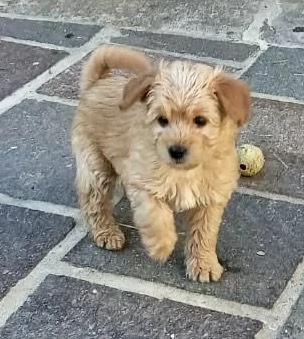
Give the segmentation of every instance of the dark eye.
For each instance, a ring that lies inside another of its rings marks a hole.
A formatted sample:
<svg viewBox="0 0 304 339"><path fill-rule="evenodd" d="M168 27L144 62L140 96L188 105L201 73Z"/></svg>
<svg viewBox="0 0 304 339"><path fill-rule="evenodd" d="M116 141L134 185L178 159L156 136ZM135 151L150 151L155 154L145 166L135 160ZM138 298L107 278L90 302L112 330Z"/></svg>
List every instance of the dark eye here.
<svg viewBox="0 0 304 339"><path fill-rule="evenodd" d="M202 127L206 125L207 123L207 119L205 117L201 116L198 116L194 118L194 122L198 127Z"/></svg>
<svg viewBox="0 0 304 339"><path fill-rule="evenodd" d="M160 126L164 127L168 125L169 123L168 119L166 117L162 116L161 115L158 119L158 124L159 122Z"/></svg>

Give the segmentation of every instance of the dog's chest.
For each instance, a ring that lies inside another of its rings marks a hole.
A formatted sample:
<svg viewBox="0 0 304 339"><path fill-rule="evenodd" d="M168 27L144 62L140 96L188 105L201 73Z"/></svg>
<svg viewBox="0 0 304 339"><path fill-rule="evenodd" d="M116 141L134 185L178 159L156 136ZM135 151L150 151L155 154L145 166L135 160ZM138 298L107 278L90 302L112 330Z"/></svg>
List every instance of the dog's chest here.
<svg viewBox="0 0 304 339"><path fill-rule="evenodd" d="M177 184L175 189L170 189L167 196L168 203L173 210L177 212L180 212L191 209L196 207L204 202L204 198L202 194L199 194L199 187L196 187L196 185L186 186Z"/></svg>
<svg viewBox="0 0 304 339"><path fill-rule="evenodd" d="M209 183L200 176L196 175L191 176L179 177L175 178L174 176L167 178L166 183L163 187L164 199L168 204L174 211L179 212L185 211L203 205L208 205L215 198L216 194L210 187Z"/></svg>

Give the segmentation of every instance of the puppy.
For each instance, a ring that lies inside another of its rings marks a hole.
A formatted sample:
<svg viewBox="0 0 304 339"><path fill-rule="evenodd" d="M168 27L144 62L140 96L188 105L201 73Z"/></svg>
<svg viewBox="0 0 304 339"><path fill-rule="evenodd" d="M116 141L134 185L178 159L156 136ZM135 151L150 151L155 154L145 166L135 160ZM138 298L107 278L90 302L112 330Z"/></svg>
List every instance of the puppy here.
<svg viewBox="0 0 304 339"><path fill-rule="evenodd" d="M224 271L218 260L216 252L217 238L224 209L236 187L239 176L235 139L239 128L248 120L250 113L250 90L244 82L232 78L220 69L184 61L161 62L155 69L145 55L127 48L104 46L95 51L84 68L81 79L81 98L72 129L72 144L77 166L76 183L81 210L89 225L96 244L110 250L120 250L125 242L124 235L112 216L112 198L115 181L121 180L131 204L135 224L140 234L142 242L151 258L164 263L173 251L177 240L173 212L184 212L187 226L187 235L185 249L187 276L201 282L217 281ZM134 75L116 75L110 71L123 68Z"/></svg>

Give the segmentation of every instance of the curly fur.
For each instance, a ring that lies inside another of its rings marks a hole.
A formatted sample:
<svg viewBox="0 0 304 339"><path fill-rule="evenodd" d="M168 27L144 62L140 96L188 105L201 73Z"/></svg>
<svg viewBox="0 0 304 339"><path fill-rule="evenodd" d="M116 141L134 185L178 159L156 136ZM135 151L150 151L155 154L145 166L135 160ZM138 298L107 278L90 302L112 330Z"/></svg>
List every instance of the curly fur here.
<svg viewBox="0 0 304 339"><path fill-rule="evenodd" d="M151 257L162 262L166 261L174 249L177 238L174 222L173 211L184 211L187 223L187 238L185 248L187 274L192 279L200 281L217 281L221 276L224 268L219 264L216 252L217 237L224 209L236 187L239 176L235 140L238 130L248 119L250 114L250 100L249 89L244 82L234 79L218 68L182 61L162 62L155 68L146 56L129 48L104 46L96 50L84 68L81 83L81 98L73 124L72 143L77 165L76 183L81 210L88 221L94 240L99 246L114 250L122 248L125 242L124 235L112 216L111 200L116 180L121 180L131 204L135 222L146 250ZM180 145L187 151L181 162L173 158L168 150L174 145ZM126 76L112 74L110 69L125 69L135 74ZM205 118L205 126L198 126L195 121L198 116ZM160 116L168 122L164 127L159 120Z"/></svg>

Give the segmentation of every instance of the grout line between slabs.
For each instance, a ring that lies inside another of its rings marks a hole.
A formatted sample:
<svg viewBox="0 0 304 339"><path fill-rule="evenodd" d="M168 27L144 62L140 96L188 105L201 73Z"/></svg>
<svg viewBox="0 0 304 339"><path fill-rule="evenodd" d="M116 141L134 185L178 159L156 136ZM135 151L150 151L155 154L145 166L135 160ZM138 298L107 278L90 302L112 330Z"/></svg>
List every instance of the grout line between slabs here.
<svg viewBox="0 0 304 339"><path fill-rule="evenodd" d="M0 204L3 204L13 206L30 209L33 210L41 211L46 213L50 213L64 216L68 217L77 218L79 214L79 210L76 208L56 204L48 202L39 201L33 200L24 200L11 197L8 195L0 193Z"/></svg>
<svg viewBox="0 0 304 339"><path fill-rule="evenodd" d="M75 107L78 105L79 100L77 99L70 99L53 95L44 94L35 92L31 92L27 97L27 99L33 99L39 101L47 101L54 102L70 106ZM290 103L300 105L304 105L304 101L298 100L291 97L285 97L266 94L255 92L251 92L251 94L252 98L269 100L282 102L283 103Z"/></svg>
<svg viewBox="0 0 304 339"><path fill-rule="evenodd" d="M0 205L5 205L19 207L41 212L63 216L72 218L75 220L81 220L81 213L79 208L75 208L63 205L55 204L53 203L34 200L25 200L14 198L5 194L0 193ZM122 192L118 192L114 196L113 203L114 208L120 201L123 197ZM136 227L130 224L118 222L120 226L133 229L136 229Z"/></svg>
<svg viewBox="0 0 304 339"><path fill-rule="evenodd" d="M272 314L274 318L274 321L268 324L265 324L260 332L256 336L257 339L275 339L291 313L293 307L297 301L304 289L304 283L303 279L304 273L304 259L302 259L291 278L288 282L284 290L276 301L272 309Z"/></svg>
<svg viewBox="0 0 304 339"><path fill-rule="evenodd" d="M6 36L1 36L0 39L2 41L10 42L18 44L25 45L47 49L53 50L64 51L70 54L72 54L73 51L78 49L79 47L74 48L64 47L66 46L61 46L54 44L47 43L30 40L20 39L15 38Z"/></svg>
<svg viewBox="0 0 304 339"><path fill-rule="evenodd" d="M233 44L245 44L251 46L259 46L257 43L251 40L230 39L224 36L220 36L212 34L205 32L204 37L200 31L185 31L177 29L171 30L166 28L154 29L146 29L141 27L137 28L130 26L123 26L120 30L126 30L134 32L147 33L169 35L177 37L190 38L220 42L227 42Z"/></svg>
<svg viewBox="0 0 304 339"><path fill-rule="evenodd" d="M0 193L0 204L19 207L43 212L53 214L60 215L73 218L77 221L80 217L80 212L79 208L70 207L68 206L41 201L35 200L26 200L15 198L5 194ZM113 206L117 205L123 197L123 191L117 189L114 195L113 200Z"/></svg>
<svg viewBox="0 0 304 339"><path fill-rule="evenodd" d="M241 194L259 197L268 199L274 201L288 202L288 203L296 205L304 205L304 199L291 197L289 196L283 195L267 192L265 192L244 187L239 186L236 190L236 192Z"/></svg>
<svg viewBox="0 0 304 339"><path fill-rule="evenodd" d="M17 90L11 95L7 97L0 102L0 115L19 103L27 97L31 93L35 91L42 85L66 69L82 59L90 52L101 44L109 42L111 37L116 36L121 34L117 30L109 29L102 29L91 39L87 43L80 47L76 49L69 55L65 57L61 60L34 79L27 83L23 86Z"/></svg>
<svg viewBox="0 0 304 339"><path fill-rule="evenodd" d="M12 197L6 194L0 193L0 204L13 206L35 210L42 211L42 212L56 214L69 217L78 218L79 214L79 209L77 208L67 206L53 203L35 200L25 200ZM299 198L295 198L287 196L264 192L259 191L243 187L240 187L235 191L240 194L258 197L265 198L270 200L275 201L287 202L294 205L304 205L304 200ZM123 196L123 192L121 190L117 190L114 197L113 201L114 207L121 200Z"/></svg>
<svg viewBox="0 0 304 339"><path fill-rule="evenodd" d="M61 262L55 266L52 274L68 276L77 279L78 279L128 292L145 295L159 299L167 299L186 304L236 316L247 317L260 321L264 323L269 323L273 321L271 314L271 310L230 301L207 295L190 292L163 284L144 280L128 276L118 275L109 273L105 273L89 268L79 268L71 265L65 262Z"/></svg>
<svg viewBox="0 0 304 339"><path fill-rule="evenodd" d="M270 48L271 47L285 48L292 49L299 49L303 50L304 48L304 47L303 43L283 42L285 43L273 43L273 42L268 44Z"/></svg>
<svg viewBox="0 0 304 339"><path fill-rule="evenodd" d="M175 52L169 51L164 50L152 49L147 48L138 46L128 45L121 43L109 42L113 45L128 46L135 50L138 50L148 54L152 54L159 55L162 57L173 57L182 59L182 58L194 61L220 65L238 69L240 69L244 67L244 63L246 63L246 59L242 62L233 61L214 58L212 57L204 57L196 56L192 54L183 53L183 54Z"/></svg>
<svg viewBox="0 0 304 339"><path fill-rule="evenodd" d="M240 70L236 72L238 78L241 78L249 69L261 56L261 55L267 51L268 47L264 48L266 49L260 49L255 56L248 58L246 63L244 67Z"/></svg>
<svg viewBox="0 0 304 339"><path fill-rule="evenodd" d="M280 96L276 95L266 94L258 92L251 92L251 96L254 98L271 100L286 103L293 103L295 104L304 105L304 101L303 100L299 100L291 97Z"/></svg>
<svg viewBox="0 0 304 339"><path fill-rule="evenodd" d="M97 23L86 19L66 19L61 17L57 18L41 16L37 15L34 16L21 14L0 12L0 17L12 19L26 20L33 21L39 21L52 22L57 23L55 22L70 24L88 25L95 26L101 26Z"/></svg>
<svg viewBox="0 0 304 339"><path fill-rule="evenodd" d="M33 99L39 101L37 102L46 101L53 102L66 105L73 107L77 107L79 101L75 99L68 99L57 96L52 96L39 93L35 92L33 92L26 98L29 99Z"/></svg>

